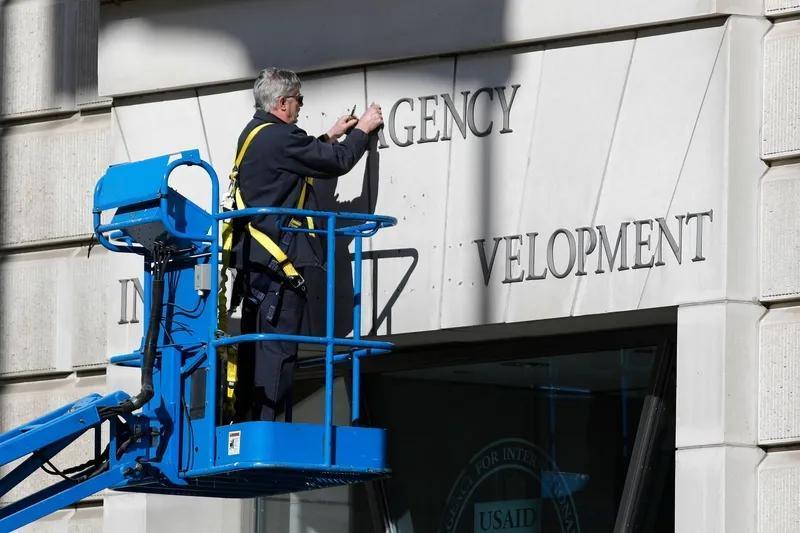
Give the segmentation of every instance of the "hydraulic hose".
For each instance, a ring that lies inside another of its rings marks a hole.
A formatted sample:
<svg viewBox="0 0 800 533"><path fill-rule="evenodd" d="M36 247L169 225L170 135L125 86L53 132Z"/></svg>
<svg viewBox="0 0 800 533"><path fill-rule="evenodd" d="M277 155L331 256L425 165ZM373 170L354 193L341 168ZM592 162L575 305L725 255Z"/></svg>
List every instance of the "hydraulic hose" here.
<svg viewBox="0 0 800 533"><path fill-rule="evenodd" d="M148 326L144 345L141 375L141 391L131 399L133 406L132 411L138 409L149 401L154 396L153 377L153 370L155 362L156 350L159 337L164 286L163 272L162 270L160 278L153 277L151 285L151 302Z"/></svg>
<svg viewBox="0 0 800 533"><path fill-rule="evenodd" d="M153 371L155 363L158 341L160 334L163 303L164 285L164 278L166 267L169 262L171 251L160 242L154 244L149 317L143 350L141 372L141 389L139 393L114 407L100 408L100 414L103 419L132 412L142 407L154 396Z"/></svg>

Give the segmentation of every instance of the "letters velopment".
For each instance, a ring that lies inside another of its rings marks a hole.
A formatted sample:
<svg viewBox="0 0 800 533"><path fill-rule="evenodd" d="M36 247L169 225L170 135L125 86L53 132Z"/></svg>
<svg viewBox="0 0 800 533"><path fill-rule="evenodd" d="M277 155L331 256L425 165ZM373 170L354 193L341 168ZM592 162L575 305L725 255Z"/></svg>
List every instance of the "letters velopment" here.
<svg viewBox="0 0 800 533"><path fill-rule="evenodd" d="M498 254L504 260L504 276L502 283L543 280L550 276L561 279L570 275L586 276L589 271L599 275L607 272L633 270L665 266L670 260L682 265L684 250L684 228L693 232L694 248L693 262L701 262L706 260L703 249L704 236L713 220L713 210L676 215L673 223L663 217L621 222L617 228L609 230L605 225L584 226L573 229L559 228L548 235L541 235L537 232L474 240L478 254L484 283L488 287ZM502 242L505 254L498 253Z"/></svg>

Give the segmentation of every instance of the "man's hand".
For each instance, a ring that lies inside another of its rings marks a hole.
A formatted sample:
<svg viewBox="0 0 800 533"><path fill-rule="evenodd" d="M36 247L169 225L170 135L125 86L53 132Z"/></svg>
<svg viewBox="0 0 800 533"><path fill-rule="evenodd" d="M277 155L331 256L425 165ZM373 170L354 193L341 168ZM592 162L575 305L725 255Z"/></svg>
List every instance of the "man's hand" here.
<svg viewBox="0 0 800 533"><path fill-rule="evenodd" d="M383 118L381 109L379 105L373 102L359 119L356 128L359 129L368 134L374 131L383 124Z"/></svg>
<svg viewBox="0 0 800 533"><path fill-rule="evenodd" d="M337 140L356 124L357 120L355 117L349 115L345 115L338 118L335 124L328 130L327 135L330 141L334 141Z"/></svg>

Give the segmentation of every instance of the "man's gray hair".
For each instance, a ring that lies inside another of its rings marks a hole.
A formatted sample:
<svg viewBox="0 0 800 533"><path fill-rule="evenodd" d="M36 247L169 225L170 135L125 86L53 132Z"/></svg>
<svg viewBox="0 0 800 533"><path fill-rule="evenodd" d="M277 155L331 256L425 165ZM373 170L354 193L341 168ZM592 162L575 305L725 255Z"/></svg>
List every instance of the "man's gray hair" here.
<svg viewBox="0 0 800 533"><path fill-rule="evenodd" d="M299 78L293 71L280 69L275 67L269 67L260 72L254 84L254 92L255 108L267 111L276 106L280 96L287 96L295 94L299 91L301 84Z"/></svg>

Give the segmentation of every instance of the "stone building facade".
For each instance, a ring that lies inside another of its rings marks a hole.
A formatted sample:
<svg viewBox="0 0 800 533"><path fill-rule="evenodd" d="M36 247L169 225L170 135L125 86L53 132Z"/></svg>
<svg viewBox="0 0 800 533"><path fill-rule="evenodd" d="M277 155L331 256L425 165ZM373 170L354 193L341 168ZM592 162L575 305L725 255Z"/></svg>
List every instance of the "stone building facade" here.
<svg viewBox="0 0 800 533"><path fill-rule="evenodd" d="M674 356L664 394L666 426L651 455L669 457L659 484L665 507L641 500L638 506L670 510L678 533L800 532L800 410L794 404L800 393L800 221L800 4L797 0L545 1L340 2L8 0L1 2L0 153L0 300L0 426L9 428L88 392L136 388L136 375L107 365L108 356L136 347L141 336L140 263L89 247L92 187L108 165L197 147L224 180L234 155L236 135L252 113L251 82L262 66L280 65L300 72L305 100L299 124L311 133L322 133L338 114L380 101L388 122L367 159L337 183L320 187L329 207L393 215L400 224L370 241L363 332L396 340L405 364L375 363L369 398L375 421L395 432L395 481L359 489L341 489L244 502L103 493L30 526L30 531L417 531L499 531L487 518L514 508L541 514L540 531L608 531L627 493L626 468L643 448L642 426L659 361ZM534 494L494 491L476 482L473 499L458 500L456 485L496 449L512 462L512 451L538 450L545 464L531 475L542 483ZM202 205L210 196L188 171L176 177L174 186ZM571 508L544 489L553 471L568 480ZM607 472L600 467L605 450L621 450L626 463ZM63 465L82 461L86 450L73 446L57 458ZM437 445L417 445L426 439L450 442L451 465ZM522 511L515 527L537 530ZM593 492L593 482L608 488L608 501ZM549 529L547 513L557 513L559 526ZM299 412L318 400L311 392ZM415 490L439 506L417 501ZM619 425L614 435L597 427Z"/></svg>

